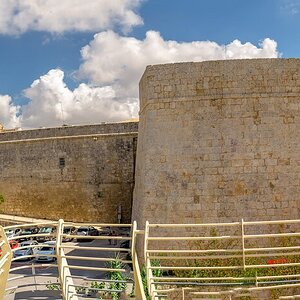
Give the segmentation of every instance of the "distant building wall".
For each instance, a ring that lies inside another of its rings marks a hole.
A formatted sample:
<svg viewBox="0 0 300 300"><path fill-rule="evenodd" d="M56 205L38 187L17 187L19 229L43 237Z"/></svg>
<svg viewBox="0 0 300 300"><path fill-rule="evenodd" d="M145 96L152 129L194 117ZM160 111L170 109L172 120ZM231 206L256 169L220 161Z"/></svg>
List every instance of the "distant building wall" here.
<svg viewBox="0 0 300 300"><path fill-rule="evenodd" d="M140 117L135 190L134 194L133 217L141 225L147 220L151 222L184 223L222 222L241 220L298 219L300 215L300 59L258 59L256 60L233 60L148 66L140 82Z"/></svg>
<svg viewBox="0 0 300 300"><path fill-rule="evenodd" d="M9 132L0 134L0 192L5 196L5 202L0 206L0 210L5 213L31 217L53 219L64 218L65 220L86 221L117 222L117 210L120 205L122 209L122 222L129 222L131 218L132 192L134 183L134 170L137 135L137 122L130 123L106 124L84 126L79 126Z"/></svg>

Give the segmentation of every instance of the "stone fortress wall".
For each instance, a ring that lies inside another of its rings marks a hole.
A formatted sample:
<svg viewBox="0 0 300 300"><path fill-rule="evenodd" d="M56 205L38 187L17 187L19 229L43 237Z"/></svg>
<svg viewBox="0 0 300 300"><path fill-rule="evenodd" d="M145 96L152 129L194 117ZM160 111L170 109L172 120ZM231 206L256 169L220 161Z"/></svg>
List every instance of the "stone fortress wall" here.
<svg viewBox="0 0 300 300"><path fill-rule="evenodd" d="M75 221L118 222L117 211L121 206L122 223L137 220L141 227L145 222L180 223L226 222L240 220L296 219L300 216L300 59L259 59L255 60L234 60L148 66L140 82L140 123L136 122L65 127L5 132L0 133L0 190L6 201L0 205L0 212L24 216L53 219L62 218Z"/></svg>
<svg viewBox="0 0 300 300"><path fill-rule="evenodd" d="M65 218L64 220L102 222L118 222L118 211L121 212L121 222L131 222L132 193L134 182L134 169L138 126L137 122L124 123L106 124L52 128L6 132L0 133L0 191L4 196L5 202L0 205L0 210L4 213L32 217L51 219Z"/></svg>
<svg viewBox="0 0 300 300"><path fill-rule="evenodd" d="M148 66L140 82L140 115L133 211L133 218L141 225L147 220L153 223L195 223L239 221L242 217L246 220L298 219L300 215L300 59L258 59L254 60L240 60L212 61L196 63L182 63Z"/></svg>

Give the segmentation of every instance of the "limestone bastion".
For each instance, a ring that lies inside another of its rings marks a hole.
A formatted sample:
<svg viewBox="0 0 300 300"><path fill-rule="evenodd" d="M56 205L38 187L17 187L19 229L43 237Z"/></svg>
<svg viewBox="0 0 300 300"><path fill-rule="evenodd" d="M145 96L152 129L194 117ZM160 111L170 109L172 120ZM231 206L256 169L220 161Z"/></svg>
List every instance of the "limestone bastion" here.
<svg viewBox="0 0 300 300"><path fill-rule="evenodd" d="M237 60L215 61L148 66L140 82L140 115L133 211L133 218L141 225L147 220L153 223L191 223L236 221L241 219L248 220L298 219L300 215L300 59L257 59L253 60Z"/></svg>
<svg viewBox="0 0 300 300"><path fill-rule="evenodd" d="M190 223L238 221L242 218L246 220L299 219L300 212L300 59L257 59L198 62L148 66L140 82L140 122L76 126L18 131L1 131L0 136L0 191L6 200L0 206L0 212L31 217L54 219L62 218L75 221L110 222L137 220L141 228L147 219L153 223Z"/></svg>

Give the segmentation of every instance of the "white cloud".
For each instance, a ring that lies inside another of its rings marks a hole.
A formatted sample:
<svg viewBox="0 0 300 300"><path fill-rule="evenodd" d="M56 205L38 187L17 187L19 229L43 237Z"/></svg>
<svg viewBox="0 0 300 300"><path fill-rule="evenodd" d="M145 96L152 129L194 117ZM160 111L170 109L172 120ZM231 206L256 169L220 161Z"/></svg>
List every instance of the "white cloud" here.
<svg viewBox="0 0 300 300"><path fill-rule="evenodd" d="M70 124L97 123L104 121L118 121L132 118L137 112L137 104L127 102L119 103L115 98L115 93L112 87L108 86L104 87L92 87L84 83L80 84L77 88L72 91L68 88L64 82L64 72L58 69L53 69L33 82L30 88L24 90L25 96L31 101L24 106L21 121L23 128L29 127L54 126L62 125L64 123Z"/></svg>
<svg viewBox="0 0 300 300"><path fill-rule="evenodd" d="M1 124L6 128L15 128L20 126L20 124L19 111L20 107L13 104L12 101L11 97L7 95L0 95L0 124Z"/></svg>
<svg viewBox="0 0 300 300"><path fill-rule="evenodd" d="M6 0L0 0L0 33L5 34L20 34L30 30L43 31L47 31L53 33L62 33L68 31L98 31L110 29L117 27L126 32L136 25L142 24L142 19L134 11L142 0L89 0L87 1L81 0Z"/></svg>
<svg viewBox="0 0 300 300"><path fill-rule="evenodd" d="M236 40L226 45L220 45L214 42L206 41L185 42L167 41L162 38L158 32L148 31L145 40L121 36L111 31L107 31L95 35L93 40L81 50L82 63L77 73L78 78L86 78L89 84L82 83L75 90L69 90L64 81L64 72L58 69L51 70L45 75L34 81L30 87L23 92L30 102L22 107L22 115L17 117L18 108L12 105L8 96L5 107L6 124L15 124L20 122L22 127L58 126L64 123L71 124L94 123L126 120L138 115L138 82L147 65L161 63L226 59L278 57L277 42L267 38L257 46L250 43L242 43Z"/></svg>
<svg viewBox="0 0 300 300"><path fill-rule="evenodd" d="M208 41L182 42L164 40L158 32L148 31L144 40L139 40L135 38L121 36L111 31L106 31L95 35L93 40L81 50L83 62L80 67L78 73L79 78L85 78L97 85L112 85L116 91L118 97L137 97L138 91L138 82L147 65L163 63L228 59L255 58L278 57L277 43L267 37L258 47L250 43L242 44L239 40L235 40L231 43L227 45L220 45L214 42Z"/></svg>

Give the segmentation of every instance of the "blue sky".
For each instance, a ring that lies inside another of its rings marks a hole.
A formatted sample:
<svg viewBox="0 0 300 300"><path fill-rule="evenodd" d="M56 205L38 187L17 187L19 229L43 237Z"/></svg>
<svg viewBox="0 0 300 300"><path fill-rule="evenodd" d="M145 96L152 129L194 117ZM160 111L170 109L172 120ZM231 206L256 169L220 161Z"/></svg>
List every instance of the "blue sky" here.
<svg viewBox="0 0 300 300"><path fill-rule="evenodd" d="M56 8L61 1L55 0L44 0L44 6L37 9L29 8L37 6L38 0L23 0L23 5L19 5L16 0L6 0L0 3L0 67L0 122L9 127L17 126L26 127L55 126L66 122L72 124L107 121L116 121L137 116L138 107L137 82L146 64L192 60L201 60L226 58L285 57L299 57L300 0L183 0L108 0L101 3L96 0L63 0L64 6L61 11ZM81 6L79 12L73 8L76 4ZM134 51L138 51L137 60L134 59ZM157 54L152 56L153 49L157 49ZM192 45L193 41L199 42L198 46ZM80 50L86 47L85 55ZM66 16L66 23L60 21ZM230 44L235 40L241 43ZM171 55L175 50L177 55Z"/></svg>

